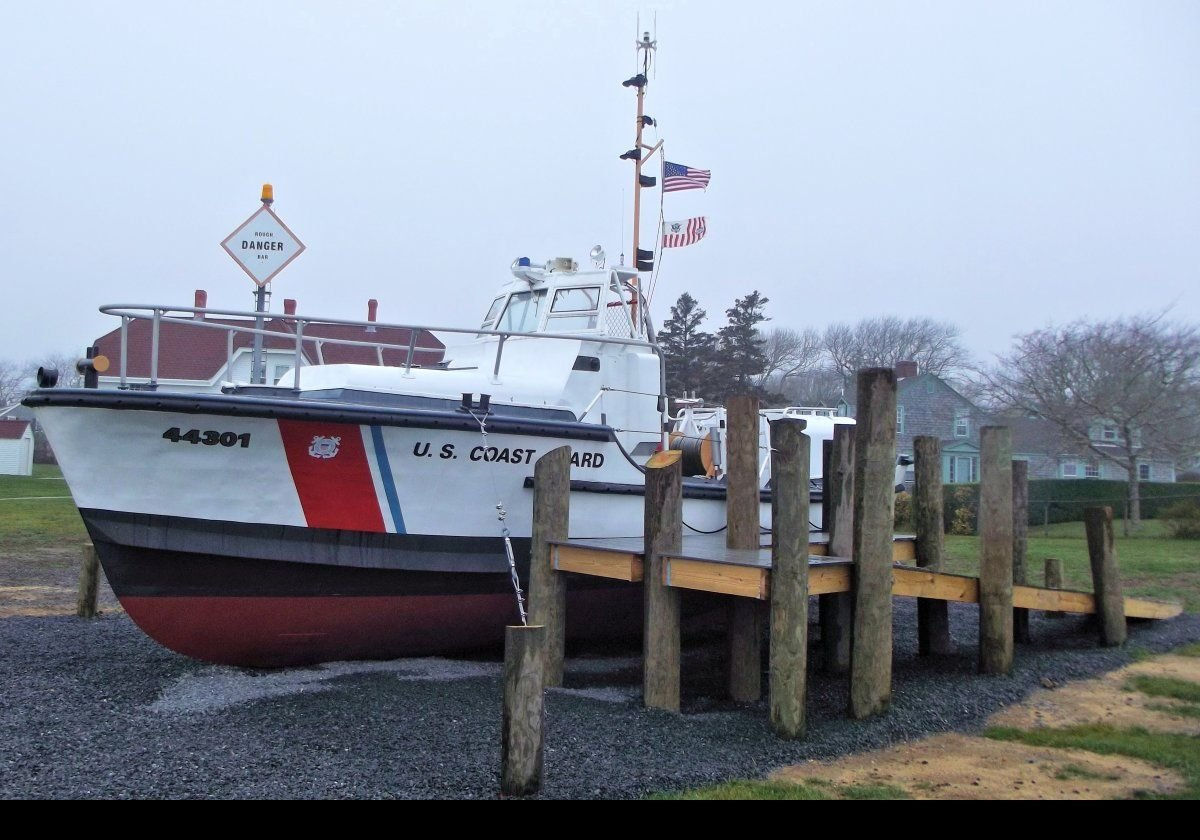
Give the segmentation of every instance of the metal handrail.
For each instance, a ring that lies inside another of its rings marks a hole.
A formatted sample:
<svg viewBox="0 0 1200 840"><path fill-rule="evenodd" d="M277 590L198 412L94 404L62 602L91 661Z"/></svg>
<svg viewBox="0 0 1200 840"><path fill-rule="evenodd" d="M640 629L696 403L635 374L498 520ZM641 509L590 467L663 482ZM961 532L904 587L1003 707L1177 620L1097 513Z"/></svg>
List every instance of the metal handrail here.
<svg viewBox="0 0 1200 840"><path fill-rule="evenodd" d="M577 341L644 347L661 356L655 341L594 335L537 332L533 333L469 328L400 324L332 318L317 318L286 314L270 314L271 320L293 325L296 340L293 388L298 391L300 387L300 369L304 362L303 346L306 341L315 344L318 357L323 361L322 344L374 347L380 359L385 348L406 351L405 374L410 374L413 356L417 351L443 352L445 347L416 346L416 331L420 331L480 336L498 336L493 378L498 377L504 344L508 338L517 337ZM238 310L213 309L204 307L169 306L150 304L107 304L98 308L101 313L122 318L122 351L120 387L127 387L127 341L128 321L138 319L152 321L151 375L150 385L157 385L159 338L162 321L227 331L227 371L232 370L233 334L240 333L279 338L288 333L237 324L208 322L207 316L226 316L244 318L252 321L263 313ZM304 337L306 325L314 324L371 328L406 329L410 331L410 339L407 345L329 337ZM191 317L172 317L168 313L180 313Z"/></svg>

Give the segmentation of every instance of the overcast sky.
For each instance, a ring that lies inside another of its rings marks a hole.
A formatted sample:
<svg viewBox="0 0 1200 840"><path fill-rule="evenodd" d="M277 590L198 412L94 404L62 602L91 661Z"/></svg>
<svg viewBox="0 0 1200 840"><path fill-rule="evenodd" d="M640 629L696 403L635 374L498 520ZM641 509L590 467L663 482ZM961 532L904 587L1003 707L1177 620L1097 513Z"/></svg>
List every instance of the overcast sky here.
<svg viewBox="0 0 1200 840"><path fill-rule="evenodd" d="M713 170L710 189L666 195L666 217L708 216L708 238L695 246L666 252L652 309L657 320L683 290L699 298L715 330L733 298L756 288L769 297L773 324L800 327L881 314L927 315L961 324L968 346L983 358L1006 348L1012 334L1055 322L1173 306L1175 316L1200 321L1200 2L659 2L370 2L6 3L0 25L0 273L5 293L0 359L28 359L79 348L117 324L95 310L108 302L190 303L194 289L206 288L212 307L252 308L252 283L218 245L256 207L261 182L274 183L278 213L309 248L274 281L274 310L295 296L302 312L365 318L366 299L377 296L384 321L476 325L514 257L584 256L593 244L628 252L630 165L616 157L632 145L634 95L619 83L633 73L637 13L649 29L657 11L658 65L647 98L672 161Z"/></svg>

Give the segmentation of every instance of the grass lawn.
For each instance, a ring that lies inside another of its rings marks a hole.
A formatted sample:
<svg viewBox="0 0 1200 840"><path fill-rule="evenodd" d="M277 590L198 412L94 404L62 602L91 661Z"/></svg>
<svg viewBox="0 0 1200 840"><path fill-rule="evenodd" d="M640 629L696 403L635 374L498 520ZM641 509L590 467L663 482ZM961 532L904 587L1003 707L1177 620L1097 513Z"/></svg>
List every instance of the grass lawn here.
<svg viewBox="0 0 1200 840"><path fill-rule="evenodd" d="M0 551L10 553L24 549L51 547L70 544L78 544L86 540L85 529L58 467L49 465L35 465L33 476L0 476Z"/></svg>
<svg viewBox="0 0 1200 840"><path fill-rule="evenodd" d="M1028 731L1011 728L991 728L985 732L986 736L998 740L1015 741L1035 746L1080 749L1105 755L1124 755L1176 770L1186 781L1186 789L1165 797L1147 794L1146 798L1195 799L1200 798L1200 738L1190 735L1147 731L1139 728L1123 729L1103 724L1092 724L1061 729L1039 729Z"/></svg>
<svg viewBox="0 0 1200 840"><path fill-rule="evenodd" d="M1162 522L1147 519L1138 534L1130 537L1121 536L1121 522L1114 523L1116 553L1127 595L1138 595L1170 601L1182 601L1187 611L1200 611L1200 541L1175 539L1167 536ZM1066 588L1091 592L1091 578L1086 539L1082 522L1051 524L1048 536L1042 527L1031 528L1028 540L1028 583L1041 586L1044 581L1044 558L1057 558L1062 561ZM947 572L978 575L979 538L946 535Z"/></svg>

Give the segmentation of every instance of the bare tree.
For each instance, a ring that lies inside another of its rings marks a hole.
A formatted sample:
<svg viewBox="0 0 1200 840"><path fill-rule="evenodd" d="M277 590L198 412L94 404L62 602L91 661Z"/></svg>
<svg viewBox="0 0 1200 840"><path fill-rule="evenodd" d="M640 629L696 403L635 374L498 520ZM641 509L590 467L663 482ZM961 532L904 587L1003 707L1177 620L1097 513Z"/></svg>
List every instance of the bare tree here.
<svg viewBox="0 0 1200 840"><path fill-rule="evenodd" d="M791 405L822 406L834 407L845 395L845 388L840 374L829 366L826 365L789 377L780 390Z"/></svg>
<svg viewBox="0 0 1200 840"><path fill-rule="evenodd" d="M19 401L29 389L31 385L31 376L27 365L10 360L0 361L0 408L9 406Z"/></svg>
<svg viewBox="0 0 1200 840"><path fill-rule="evenodd" d="M1196 452L1200 444L1200 333L1194 325L1170 324L1161 314L1136 316L1103 322L1079 321L1059 329L1049 328L1017 336L1013 352L1000 358L988 375L989 389L997 403L1051 421L1082 450L1122 467L1128 474L1128 513L1126 532L1140 524L1139 461L1150 458L1175 458Z"/></svg>
<svg viewBox="0 0 1200 840"><path fill-rule="evenodd" d="M820 334L812 327L801 331L789 328L775 327L759 333L767 362L764 370L756 379L756 384L760 389L773 388L784 391L789 380L814 369L822 362L822 347Z"/></svg>
<svg viewBox="0 0 1200 840"><path fill-rule="evenodd" d="M873 366L894 367L897 362L905 360L916 361L921 371L945 377L965 368L969 362L969 355L961 343L961 330L954 324L929 318L899 318L892 315L864 319L854 324L839 323L828 326L823 335L823 347L834 369L841 375L844 384L850 384L860 368Z"/></svg>

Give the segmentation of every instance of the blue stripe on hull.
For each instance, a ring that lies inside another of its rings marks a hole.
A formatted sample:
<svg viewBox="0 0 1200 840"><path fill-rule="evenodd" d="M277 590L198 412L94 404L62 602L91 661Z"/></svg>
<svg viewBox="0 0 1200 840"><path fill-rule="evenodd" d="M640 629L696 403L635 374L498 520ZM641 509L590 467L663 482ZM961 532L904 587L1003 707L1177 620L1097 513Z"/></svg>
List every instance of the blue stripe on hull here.
<svg viewBox="0 0 1200 840"><path fill-rule="evenodd" d="M381 426L372 425L370 429L378 464L388 503L397 534L406 534L406 530L393 476L383 439Z"/></svg>

